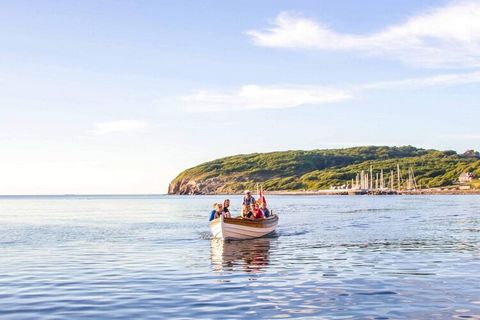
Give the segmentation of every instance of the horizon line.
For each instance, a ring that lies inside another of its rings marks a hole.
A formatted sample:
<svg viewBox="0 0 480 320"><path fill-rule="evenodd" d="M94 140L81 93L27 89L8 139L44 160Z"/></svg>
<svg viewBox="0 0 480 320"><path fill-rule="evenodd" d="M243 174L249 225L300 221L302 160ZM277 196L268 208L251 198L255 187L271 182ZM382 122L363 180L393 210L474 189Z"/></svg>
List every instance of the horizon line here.
<svg viewBox="0 0 480 320"><path fill-rule="evenodd" d="M126 196L157 196L170 195L167 193L97 193L99 194L91 193L67 193L65 194L0 194L0 197L28 197L26 196L34 197L39 196L37 197L45 196L43 197L52 196L67 196L65 197L72 196Z"/></svg>

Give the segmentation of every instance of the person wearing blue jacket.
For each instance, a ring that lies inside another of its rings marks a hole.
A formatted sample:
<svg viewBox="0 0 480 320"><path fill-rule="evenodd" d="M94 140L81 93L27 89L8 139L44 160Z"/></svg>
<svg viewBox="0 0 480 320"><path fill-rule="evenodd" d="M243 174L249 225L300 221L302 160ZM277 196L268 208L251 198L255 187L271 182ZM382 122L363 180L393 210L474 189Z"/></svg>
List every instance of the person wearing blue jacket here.
<svg viewBox="0 0 480 320"><path fill-rule="evenodd" d="M254 202L256 202L254 197L252 195L250 190L245 190L244 193L245 195L243 199L242 206L242 216L245 217L250 211L251 205L256 203Z"/></svg>
<svg viewBox="0 0 480 320"><path fill-rule="evenodd" d="M212 206L214 206L214 210L212 210L210 216L209 221L211 221L218 218L222 215L223 209L223 205L218 203L216 203Z"/></svg>
<svg viewBox="0 0 480 320"><path fill-rule="evenodd" d="M269 214L271 214L269 209L267 207L265 202L262 202L260 208L260 209L264 215L266 219L267 218L271 215Z"/></svg>

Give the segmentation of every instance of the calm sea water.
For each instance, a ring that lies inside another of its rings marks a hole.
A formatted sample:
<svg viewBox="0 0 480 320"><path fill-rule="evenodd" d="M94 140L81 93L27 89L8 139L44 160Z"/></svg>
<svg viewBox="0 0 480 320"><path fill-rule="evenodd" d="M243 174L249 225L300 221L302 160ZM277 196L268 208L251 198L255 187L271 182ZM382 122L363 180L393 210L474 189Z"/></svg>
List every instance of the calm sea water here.
<svg viewBox="0 0 480 320"><path fill-rule="evenodd" d="M401 319L480 318L480 196L411 196L359 197L268 196L271 207L281 216L278 231L274 236L256 240L223 242L210 239L207 220L212 203L224 198L207 196L191 197L159 196L54 196L50 197L0 197L0 319L73 319L252 318ZM239 208L240 198L232 195L233 210Z"/></svg>

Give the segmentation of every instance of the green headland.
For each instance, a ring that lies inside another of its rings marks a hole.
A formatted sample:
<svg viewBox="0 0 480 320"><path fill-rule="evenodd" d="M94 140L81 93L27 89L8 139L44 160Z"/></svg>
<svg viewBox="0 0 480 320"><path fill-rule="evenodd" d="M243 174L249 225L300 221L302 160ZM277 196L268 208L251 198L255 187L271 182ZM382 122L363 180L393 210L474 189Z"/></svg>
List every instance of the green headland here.
<svg viewBox="0 0 480 320"><path fill-rule="evenodd" d="M406 181L409 169L414 173L416 185L422 189L450 186L458 184L460 175L466 173L473 177L480 177L480 156L478 152L470 150L462 154L450 150L444 151L423 149L410 146L395 147L381 146L367 146L339 149L310 150L308 151L298 150L275 152L246 154L231 156L207 162L181 172L169 185L169 194L205 194L238 193L248 188L254 189L257 183L261 183L266 191L315 191L340 186L344 188L352 187L361 171L369 172L372 168L377 173L383 171L386 185L390 178L398 179L396 169L399 165L402 181ZM479 180L473 179L467 183L469 188L475 188L479 186ZM390 177L393 170L394 176Z"/></svg>

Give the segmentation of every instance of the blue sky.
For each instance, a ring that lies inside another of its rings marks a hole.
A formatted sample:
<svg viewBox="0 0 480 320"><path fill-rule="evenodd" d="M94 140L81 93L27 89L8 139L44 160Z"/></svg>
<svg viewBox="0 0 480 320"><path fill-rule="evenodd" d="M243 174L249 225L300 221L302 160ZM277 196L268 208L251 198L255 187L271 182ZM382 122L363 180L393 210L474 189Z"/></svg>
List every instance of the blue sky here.
<svg viewBox="0 0 480 320"><path fill-rule="evenodd" d="M335 148L362 145L413 145L426 148L453 149L461 152L469 148L479 149L480 85L480 1L369 1L3 1L0 6L0 194L129 193L165 193L169 181L182 170L205 161L232 154L295 149Z"/></svg>

